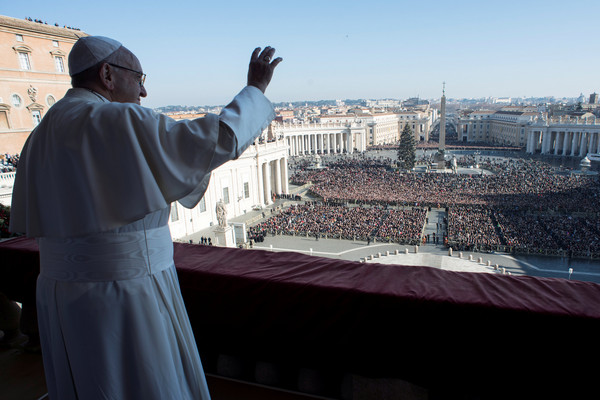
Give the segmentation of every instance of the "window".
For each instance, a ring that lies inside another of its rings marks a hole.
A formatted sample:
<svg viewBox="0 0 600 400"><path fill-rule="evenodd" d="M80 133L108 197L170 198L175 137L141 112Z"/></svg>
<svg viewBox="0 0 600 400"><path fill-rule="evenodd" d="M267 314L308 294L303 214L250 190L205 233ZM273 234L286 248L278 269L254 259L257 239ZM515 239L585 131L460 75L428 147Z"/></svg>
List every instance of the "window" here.
<svg viewBox="0 0 600 400"><path fill-rule="evenodd" d="M63 57L59 56L55 56L54 58L55 62L56 71L60 73L64 73L65 72L64 61Z"/></svg>
<svg viewBox="0 0 600 400"><path fill-rule="evenodd" d="M32 111L32 118L34 127L38 125L41 121L41 112L37 110L33 110L35 111Z"/></svg>
<svg viewBox="0 0 600 400"><path fill-rule="evenodd" d="M249 198L250 196L249 188L249 184L248 182L244 182L243 186L244 194L244 198Z"/></svg>
<svg viewBox="0 0 600 400"><path fill-rule="evenodd" d="M22 35L21 34L17 34L15 35L16 37L16 41L21 42L25 41L24 40Z"/></svg>
<svg viewBox="0 0 600 400"><path fill-rule="evenodd" d="M54 47L59 47L59 42L55 40L53 40L52 43Z"/></svg>
<svg viewBox="0 0 600 400"><path fill-rule="evenodd" d="M203 196L199 203L198 208L199 206L199 210L202 214L202 212L206 212L206 204L205 199Z"/></svg>
<svg viewBox="0 0 600 400"><path fill-rule="evenodd" d="M224 187L226 188L223 188L223 200L224 204L229 204L229 191L228 187Z"/></svg>
<svg viewBox="0 0 600 400"><path fill-rule="evenodd" d="M22 101L19 95L17 94L13 94L11 97L11 101L12 105L16 108L18 108L21 106L22 102Z"/></svg>
<svg viewBox="0 0 600 400"><path fill-rule="evenodd" d="M18 53L20 66L21 69L30 70L31 68L30 62L29 59L29 54L25 52L20 52Z"/></svg>
<svg viewBox="0 0 600 400"><path fill-rule="evenodd" d="M177 203L176 202L172 202L174 203L171 203L171 222L175 222L179 220L178 213Z"/></svg>
<svg viewBox="0 0 600 400"><path fill-rule="evenodd" d="M9 106L7 105L0 104L0 130L4 130L9 129L11 128L9 120ZM1 101L0 101L1 104L3 102Z"/></svg>

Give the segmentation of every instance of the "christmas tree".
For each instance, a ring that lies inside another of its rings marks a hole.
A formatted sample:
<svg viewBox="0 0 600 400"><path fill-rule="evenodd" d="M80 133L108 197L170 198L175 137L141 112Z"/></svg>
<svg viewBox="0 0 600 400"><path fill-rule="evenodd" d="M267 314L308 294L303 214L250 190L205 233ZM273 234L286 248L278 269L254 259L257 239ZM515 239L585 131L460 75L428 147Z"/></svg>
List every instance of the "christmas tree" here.
<svg viewBox="0 0 600 400"><path fill-rule="evenodd" d="M412 130L408 124L406 124L401 134L400 145L398 151L398 163L399 167L408 170L414 168L416 161L416 142Z"/></svg>

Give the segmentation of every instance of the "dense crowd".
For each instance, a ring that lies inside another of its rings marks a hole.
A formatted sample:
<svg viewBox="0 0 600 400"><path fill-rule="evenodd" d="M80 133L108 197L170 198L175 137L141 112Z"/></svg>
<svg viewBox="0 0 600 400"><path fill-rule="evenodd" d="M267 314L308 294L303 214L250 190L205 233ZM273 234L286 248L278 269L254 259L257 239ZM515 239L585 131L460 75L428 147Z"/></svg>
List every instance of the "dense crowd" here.
<svg viewBox="0 0 600 400"><path fill-rule="evenodd" d="M365 237L365 224L372 228L370 236L405 243L421 237L426 216L425 207L447 207L448 213L444 233L444 242L461 249L491 250L501 248L520 252L539 253L550 249L557 252L583 255L600 254L600 222L598 204L600 200L600 185L597 176L560 174L550 165L537 160L461 157L457 160L459 165L472 165L476 163L483 169L494 171L492 175L479 175L403 173L393 169L389 159L376 159L360 156L354 158L332 159L324 169L297 168L291 180L296 184L312 183L312 194L322 198L324 202L344 205L348 211L334 210L314 205L309 209L297 208L287 214L266 222L263 227L267 230L309 232L329 233L341 230L344 237ZM342 216L343 223L330 216L332 212ZM354 205L355 213L361 210L360 218L350 212ZM304 220L297 220L297 214L301 214ZM361 208L355 205L370 205Z"/></svg>
<svg viewBox="0 0 600 400"><path fill-rule="evenodd" d="M562 214L552 215L535 212L509 212L501 210L478 209L459 207L449 209L448 240L451 245L458 249L472 249L487 250L496 249L501 246L508 250L523 253L542 253L551 250L558 254L574 254L586 256L595 254L600 256L600 222L597 217L583 216L576 217Z"/></svg>
<svg viewBox="0 0 600 400"><path fill-rule="evenodd" d="M455 243L462 247L469 248L473 246L477 246L481 249L489 250L503 244L492 218L492 210L485 208L460 206L462 207L453 207L448 210L448 242L453 244Z"/></svg>
<svg viewBox="0 0 600 400"><path fill-rule="evenodd" d="M595 210L600 199L600 185L596 176L556 174L551 166L540 161L511 159L500 162L485 161L481 164L482 168L493 170L495 175L480 175L421 173L406 173L383 166L373 165L360 159L347 159L349 160L331 163L327 169L317 170L306 169L297 171L292 177L292 182L296 184L313 183L312 193L326 200L338 200L357 203L443 207L458 205L488 206L493 208L509 206L514 209L532 209L540 211L555 211L566 212Z"/></svg>
<svg viewBox="0 0 600 400"><path fill-rule="evenodd" d="M19 159L19 155L17 154L13 155L7 154L3 154L5 155L0 155L0 173L12 172L16 170Z"/></svg>
<svg viewBox="0 0 600 400"><path fill-rule="evenodd" d="M426 210L419 208L398 209L378 206L351 206L313 202L307 202L303 204L293 205L280 213L253 227L250 233L255 242L259 236L263 236L267 233L273 233L292 235L306 235L314 237L342 238L353 240L367 240L392 241L402 243L416 243L420 239L426 216Z"/></svg>

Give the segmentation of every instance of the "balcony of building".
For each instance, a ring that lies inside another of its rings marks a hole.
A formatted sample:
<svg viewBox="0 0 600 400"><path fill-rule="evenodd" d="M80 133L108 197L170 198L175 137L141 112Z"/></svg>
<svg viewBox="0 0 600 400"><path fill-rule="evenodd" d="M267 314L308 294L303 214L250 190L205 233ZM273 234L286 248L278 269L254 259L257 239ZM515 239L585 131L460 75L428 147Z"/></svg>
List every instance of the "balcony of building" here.
<svg viewBox="0 0 600 400"><path fill-rule="evenodd" d="M296 253L224 248L174 242L176 265L184 298L214 399L484 399L593 398L597 396L596 384L600 329L600 285L563 279L456 272L427 267L372 264L316 257ZM39 270L39 255L35 241L18 238L0 243L0 291L23 304L23 312L33 306L35 279ZM44 390L39 356L11 351L1 352L1 393L24 393L34 388L40 389L32 399Z"/></svg>

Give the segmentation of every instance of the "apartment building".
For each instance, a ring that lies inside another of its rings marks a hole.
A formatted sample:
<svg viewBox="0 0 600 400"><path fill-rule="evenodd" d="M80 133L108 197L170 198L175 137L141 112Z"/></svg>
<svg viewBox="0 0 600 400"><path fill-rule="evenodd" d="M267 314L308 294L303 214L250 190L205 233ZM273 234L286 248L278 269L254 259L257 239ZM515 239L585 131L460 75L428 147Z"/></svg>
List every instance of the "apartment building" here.
<svg viewBox="0 0 600 400"><path fill-rule="evenodd" d="M458 139L467 142L486 142L504 145L526 147L528 138L527 135L527 128L535 119L540 114L531 108L510 106L497 111L484 110L471 112L459 118L458 125Z"/></svg>

